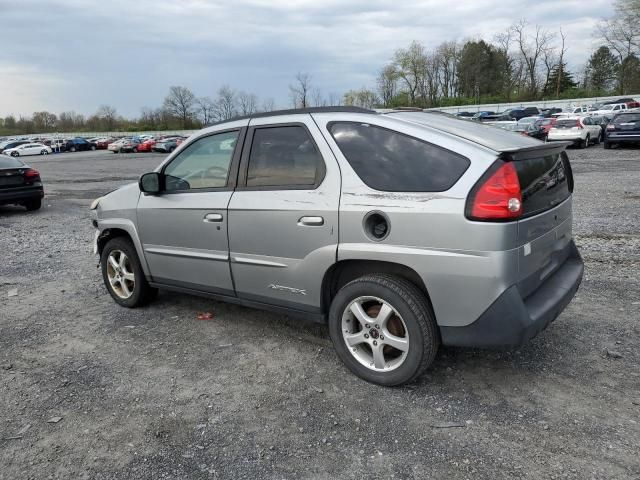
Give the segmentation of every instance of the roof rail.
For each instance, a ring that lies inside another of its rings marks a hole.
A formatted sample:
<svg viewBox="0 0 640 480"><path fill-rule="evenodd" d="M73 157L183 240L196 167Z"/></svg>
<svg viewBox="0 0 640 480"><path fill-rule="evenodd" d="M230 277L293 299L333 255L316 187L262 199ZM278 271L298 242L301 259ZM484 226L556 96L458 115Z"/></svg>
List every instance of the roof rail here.
<svg viewBox="0 0 640 480"><path fill-rule="evenodd" d="M209 127L239 120L276 116L280 116L296 114L329 113L356 113L377 114L374 110L359 107L349 106L330 106L326 107L314 107L295 109L278 110L267 112L261 112L248 115L234 117L207 125Z"/></svg>

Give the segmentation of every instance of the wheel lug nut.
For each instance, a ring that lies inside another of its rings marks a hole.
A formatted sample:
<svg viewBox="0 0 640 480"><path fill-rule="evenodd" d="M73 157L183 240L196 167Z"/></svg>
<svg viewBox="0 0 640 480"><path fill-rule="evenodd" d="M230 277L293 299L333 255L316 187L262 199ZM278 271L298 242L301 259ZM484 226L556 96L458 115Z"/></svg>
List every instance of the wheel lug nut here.
<svg viewBox="0 0 640 480"><path fill-rule="evenodd" d="M379 329L380 328L378 324L376 324L375 327L377 329Z"/></svg>
<svg viewBox="0 0 640 480"><path fill-rule="evenodd" d="M367 334L364 335L365 338L369 338L369 335Z"/></svg>
<svg viewBox="0 0 640 480"><path fill-rule="evenodd" d="M373 343L374 346L377 346L377 341L374 340Z"/></svg>
<svg viewBox="0 0 640 480"><path fill-rule="evenodd" d="M381 335L380 338L381 341L384 340L384 336Z"/></svg>
<svg viewBox="0 0 640 480"><path fill-rule="evenodd" d="M369 324L365 324L365 328L370 328L370 325Z"/></svg>

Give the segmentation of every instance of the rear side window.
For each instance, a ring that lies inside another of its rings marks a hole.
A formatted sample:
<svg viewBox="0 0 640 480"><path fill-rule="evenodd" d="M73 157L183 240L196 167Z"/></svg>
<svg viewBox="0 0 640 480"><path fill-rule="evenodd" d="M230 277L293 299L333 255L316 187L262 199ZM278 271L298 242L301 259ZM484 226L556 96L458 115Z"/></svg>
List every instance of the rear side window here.
<svg viewBox="0 0 640 480"><path fill-rule="evenodd" d="M24 164L19 160L9 156L0 155L0 168L20 168L24 166Z"/></svg>
<svg viewBox="0 0 640 480"><path fill-rule="evenodd" d="M453 186L466 170L470 163L466 157L418 139L384 128L364 123L346 122L334 122L329 125L330 132L344 156L361 180L372 189L383 191L412 192L438 192L447 190Z"/></svg>
<svg viewBox="0 0 640 480"><path fill-rule="evenodd" d="M249 187L307 187L312 188L320 183L324 175L324 164L321 156L308 132L301 126L282 126L276 127L257 128L254 133L249 159L246 184Z"/></svg>

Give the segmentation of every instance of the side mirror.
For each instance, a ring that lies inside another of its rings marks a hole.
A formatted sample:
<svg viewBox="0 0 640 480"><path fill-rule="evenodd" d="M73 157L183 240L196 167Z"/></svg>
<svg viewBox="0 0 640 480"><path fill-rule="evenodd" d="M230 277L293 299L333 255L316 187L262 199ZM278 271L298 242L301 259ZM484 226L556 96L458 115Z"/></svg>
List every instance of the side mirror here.
<svg viewBox="0 0 640 480"><path fill-rule="evenodd" d="M152 195L159 194L162 190L161 186L162 174L157 172L151 172L142 175L139 180L139 187L141 192Z"/></svg>

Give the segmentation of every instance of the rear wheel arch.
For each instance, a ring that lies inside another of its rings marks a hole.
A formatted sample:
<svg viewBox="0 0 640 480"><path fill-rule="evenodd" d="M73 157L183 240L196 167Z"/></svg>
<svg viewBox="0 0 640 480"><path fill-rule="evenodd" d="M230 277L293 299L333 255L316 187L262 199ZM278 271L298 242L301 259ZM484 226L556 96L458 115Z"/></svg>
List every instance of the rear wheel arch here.
<svg viewBox="0 0 640 480"><path fill-rule="evenodd" d="M405 265L391 262L368 260L342 260L332 265L325 273L322 283L321 307L323 313L328 313L333 299L339 290L345 285L355 279L372 274L387 274L396 276L404 279L410 282L418 288L424 295L433 312L433 307L427 287L416 271Z"/></svg>

